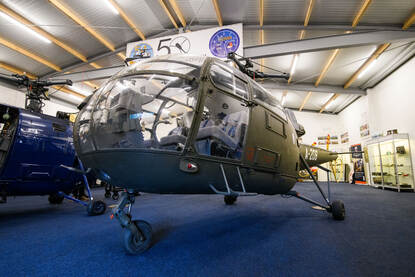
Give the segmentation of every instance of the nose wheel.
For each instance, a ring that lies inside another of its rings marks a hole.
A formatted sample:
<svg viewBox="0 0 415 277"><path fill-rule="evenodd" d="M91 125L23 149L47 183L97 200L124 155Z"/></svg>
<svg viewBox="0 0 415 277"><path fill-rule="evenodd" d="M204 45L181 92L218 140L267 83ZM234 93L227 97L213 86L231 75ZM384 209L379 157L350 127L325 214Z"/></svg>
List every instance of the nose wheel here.
<svg viewBox="0 0 415 277"><path fill-rule="evenodd" d="M336 200L332 202L330 208L332 215L333 219L338 220L344 220L345 218L345 207L343 202L338 200Z"/></svg>
<svg viewBox="0 0 415 277"><path fill-rule="evenodd" d="M123 241L124 247L129 254L136 255L140 254L146 251L150 246L152 238L152 230L151 226L148 222L141 220L133 220L128 226L124 228L123 233Z"/></svg>
<svg viewBox="0 0 415 277"><path fill-rule="evenodd" d="M135 197L137 193L127 191L122 193L120 201L118 205L113 209L113 213L111 217L116 217L123 229L123 244L125 249L129 254L136 255L140 254L144 252L151 247L152 239L152 230L151 226L148 222L141 220L131 220L131 208L135 201ZM126 212L125 210L128 205L128 209Z"/></svg>
<svg viewBox="0 0 415 277"><path fill-rule="evenodd" d="M231 195L225 195L224 197L224 201L226 205L233 205L237 200L237 196Z"/></svg>

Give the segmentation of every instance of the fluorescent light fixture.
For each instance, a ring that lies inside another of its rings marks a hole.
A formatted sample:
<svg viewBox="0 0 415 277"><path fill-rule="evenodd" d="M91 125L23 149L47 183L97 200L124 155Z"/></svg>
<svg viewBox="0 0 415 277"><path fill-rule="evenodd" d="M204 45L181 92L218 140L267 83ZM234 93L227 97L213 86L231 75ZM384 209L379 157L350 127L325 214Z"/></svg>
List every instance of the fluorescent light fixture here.
<svg viewBox="0 0 415 277"><path fill-rule="evenodd" d="M114 7L110 1L106 0L104 0L107 5L114 14L119 14L118 10Z"/></svg>
<svg viewBox="0 0 415 277"><path fill-rule="evenodd" d="M296 54L295 54L293 58L292 66L290 72L290 76L292 76L294 74L296 67L298 59L298 56L300 55Z"/></svg>
<svg viewBox="0 0 415 277"><path fill-rule="evenodd" d="M15 25L17 25L38 38L44 42L46 43L50 43L52 42L48 39L39 34L25 25L16 20L8 15L2 12L0 12L0 15L4 18L10 22Z"/></svg>
<svg viewBox="0 0 415 277"><path fill-rule="evenodd" d="M375 60L368 65L370 66L368 66L359 74L358 78L360 78L375 65L377 61L377 59Z"/></svg>
<svg viewBox="0 0 415 277"><path fill-rule="evenodd" d="M283 95L281 101L281 105L284 106L286 99L286 95Z"/></svg>
<svg viewBox="0 0 415 277"><path fill-rule="evenodd" d="M325 108L326 110L330 108L333 104L336 99L332 100ZM330 100L335 94L336 93L333 93L326 102Z"/></svg>

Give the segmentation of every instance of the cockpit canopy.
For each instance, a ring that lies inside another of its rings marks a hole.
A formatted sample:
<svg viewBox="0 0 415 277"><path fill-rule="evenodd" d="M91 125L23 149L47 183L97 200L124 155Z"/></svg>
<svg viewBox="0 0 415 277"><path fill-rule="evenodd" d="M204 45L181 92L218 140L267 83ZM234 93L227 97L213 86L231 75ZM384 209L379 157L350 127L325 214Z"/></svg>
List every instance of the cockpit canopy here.
<svg viewBox="0 0 415 277"><path fill-rule="evenodd" d="M192 127L200 92L200 75L207 58L187 56L164 56L141 61L123 69L109 80L84 104L75 124L75 132L78 137L74 140L78 151L82 153L103 149L125 148L142 149L158 149L174 151L183 150ZM202 105L202 118L194 143L198 153L209 155L218 155L230 158L241 158L249 120L249 107L240 101L255 101L274 112L283 119L291 121L300 136L302 131L293 114L287 112L273 95L238 70L218 59L208 63L209 81L219 90L209 94ZM227 91L230 95L218 91Z"/></svg>

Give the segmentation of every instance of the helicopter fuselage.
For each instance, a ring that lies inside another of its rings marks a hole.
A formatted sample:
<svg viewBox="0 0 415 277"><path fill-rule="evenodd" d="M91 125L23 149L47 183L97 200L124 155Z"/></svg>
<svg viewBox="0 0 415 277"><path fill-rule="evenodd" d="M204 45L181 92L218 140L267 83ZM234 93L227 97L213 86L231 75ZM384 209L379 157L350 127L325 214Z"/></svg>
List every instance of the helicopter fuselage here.
<svg viewBox="0 0 415 277"><path fill-rule="evenodd" d="M88 102L77 117L74 129L74 141L77 152L85 166L92 168L100 178L114 185L141 192L187 194L205 194L232 191L272 195L288 193L296 182L300 168L300 150L314 152L305 158L314 164L336 159L328 154L320 159L314 149L301 146L298 140L301 129L290 111L284 109L274 97L257 83L233 67L217 59L202 57L170 57L147 59L126 68L108 81Z"/></svg>

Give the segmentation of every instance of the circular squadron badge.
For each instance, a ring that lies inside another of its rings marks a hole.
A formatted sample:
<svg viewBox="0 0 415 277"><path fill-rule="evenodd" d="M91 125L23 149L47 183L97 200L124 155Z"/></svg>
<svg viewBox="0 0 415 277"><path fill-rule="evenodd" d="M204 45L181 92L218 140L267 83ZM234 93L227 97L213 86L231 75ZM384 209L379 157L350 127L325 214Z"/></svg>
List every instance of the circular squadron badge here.
<svg viewBox="0 0 415 277"><path fill-rule="evenodd" d="M238 35L234 30L228 29L224 29L217 31L211 38L209 44L209 48L211 52L214 56L222 58L226 58L228 53L232 52L236 52L239 47L240 43L240 39Z"/></svg>
<svg viewBox="0 0 415 277"><path fill-rule="evenodd" d="M149 58L153 56L153 50L151 46L149 44L145 43L138 43L132 50L129 57L132 58Z"/></svg>

